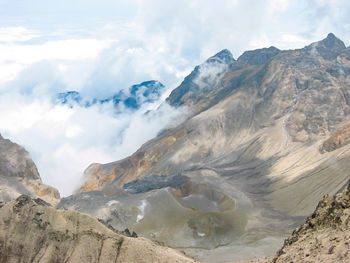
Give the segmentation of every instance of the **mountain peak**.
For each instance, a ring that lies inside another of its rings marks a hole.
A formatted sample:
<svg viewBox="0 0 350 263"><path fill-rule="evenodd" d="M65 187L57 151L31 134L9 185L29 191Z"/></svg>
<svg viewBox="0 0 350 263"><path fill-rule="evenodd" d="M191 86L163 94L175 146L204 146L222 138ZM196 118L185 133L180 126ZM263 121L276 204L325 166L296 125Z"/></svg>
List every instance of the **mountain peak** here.
<svg viewBox="0 0 350 263"><path fill-rule="evenodd" d="M343 41L336 37L333 33L329 33L326 38L320 41L325 47L335 49L333 48L341 49L345 49L346 47Z"/></svg>
<svg viewBox="0 0 350 263"><path fill-rule="evenodd" d="M336 37L333 33L329 33L326 38L320 41L312 43L312 44L306 47L306 51L307 50L312 54L314 54L315 50L317 50L318 54L327 60L332 60L336 58L342 51L346 49L346 47L343 41Z"/></svg>
<svg viewBox="0 0 350 263"><path fill-rule="evenodd" d="M327 39L334 39L337 37L331 32L327 35Z"/></svg>
<svg viewBox="0 0 350 263"><path fill-rule="evenodd" d="M222 50L213 56L208 59L207 62L218 62L228 64L233 62L236 60L233 57L231 52L228 49L224 49Z"/></svg>

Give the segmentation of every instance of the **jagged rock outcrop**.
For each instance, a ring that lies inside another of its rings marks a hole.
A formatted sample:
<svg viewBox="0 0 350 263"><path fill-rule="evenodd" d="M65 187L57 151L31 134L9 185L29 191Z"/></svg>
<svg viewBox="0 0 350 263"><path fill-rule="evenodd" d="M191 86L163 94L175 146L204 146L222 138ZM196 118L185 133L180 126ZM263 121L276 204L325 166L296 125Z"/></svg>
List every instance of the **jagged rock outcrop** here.
<svg viewBox="0 0 350 263"><path fill-rule="evenodd" d="M7 139L4 139L0 134L0 202L7 202L12 200L23 194L27 194L35 197L39 197L53 204L57 204L60 198L59 192L54 188L43 184L42 182L36 166L30 157L28 152L22 147L14 143Z"/></svg>
<svg viewBox="0 0 350 263"><path fill-rule="evenodd" d="M350 143L350 123L347 123L335 131L328 139L324 141L320 148L321 153L326 152L330 152L342 147Z"/></svg>
<svg viewBox="0 0 350 263"><path fill-rule="evenodd" d="M133 238L121 235L97 220L87 215L73 211L63 210L57 210L41 199L32 199L28 196L22 195L15 200L6 204L0 208L0 262L39 262L43 263L48 262L70 262L74 263L79 262L96 262L107 263L111 262L115 263L122 262L157 262L161 263L166 262L189 262L196 262L175 250L157 245L144 238Z"/></svg>
<svg viewBox="0 0 350 263"><path fill-rule="evenodd" d="M126 224L128 228L135 229L138 234L159 240L176 247L191 247L185 251L199 256L205 261L216 262L244 259L253 254L270 255L279 247L283 239L312 212L318 201L326 194L333 195L349 178L348 171L350 167L350 147L346 139L335 147L326 141L348 124L350 111L350 49L330 33L325 39L300 49L283 51L272 48L246 52L237 61L225 50L198 66L170 95L166 102L175 107L188 106L190 114L182 124L164 131L155 138L146 143L133 155L120 161L104 164L93 164L86 171L86 181L76 194L61 201L60 207L71 208L97 216L103 217L117 227ZM126 184L137 185L138 180L153 175L160 176L187 176L189 180L184 187L150 188L150 192L133 194L124 190ZM153 223L156 218L162 218L162 230ZM93 202L99 203L95 208L87 205ZM214 248L209 253L201 248ZM168 234L176 232L170 241ZM269 239L269 248L263 247ZM173 220L178 217L183 220Z"/></svg>

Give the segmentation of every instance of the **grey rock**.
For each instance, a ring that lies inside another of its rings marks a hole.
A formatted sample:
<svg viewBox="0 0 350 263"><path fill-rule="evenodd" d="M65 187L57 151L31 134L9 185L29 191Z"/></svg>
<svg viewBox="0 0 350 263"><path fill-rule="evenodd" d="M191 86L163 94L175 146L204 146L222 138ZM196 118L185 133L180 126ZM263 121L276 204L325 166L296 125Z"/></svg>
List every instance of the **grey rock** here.
<svg viewBox="0 0 350 263"><path fill-rule="evenodd" d="M42 183L41 179L36 166L30 157L29 153L22 147L14 143L7 139L4 139L0 134L0 201L7 202L17 198L19 195L24 194L30 195L34 197L40 197L53 204L57 204L60 198L59 192L54 188L46 185Z"/></svg>
<svg viewBox="0 0 350 263"><path fill-rule="evenodd" d="M147 177L135 180L124 185L123 189L130 193L136 194L137 193L143 193L148 192L152 190L165 188L168 187L178 188L182 188L186 185L185 184L189 182L189 178L185 176L178 175L172 176L168 176L162 175L160 176L156 175L152 175Z"/></svg>

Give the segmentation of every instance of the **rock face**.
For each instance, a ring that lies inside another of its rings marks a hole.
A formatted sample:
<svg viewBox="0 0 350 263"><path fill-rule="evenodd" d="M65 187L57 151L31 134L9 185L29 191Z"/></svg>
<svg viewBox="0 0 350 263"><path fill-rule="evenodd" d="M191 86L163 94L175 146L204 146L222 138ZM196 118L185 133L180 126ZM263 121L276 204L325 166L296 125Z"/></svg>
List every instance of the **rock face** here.
<svg viewBox="0 0 350 263"><path fill-rule="evenodd" d="M328 139L324 141L320 149L321 152L330 152L342 147L346 145L350 142L350 123L346 123L344 126L339 129L336 130Z"/></svg>
<svg viewBox="0 0 350 263"><path fill-rule="evenodd" d="M57 204L60 198L59 192L54 188L43 184L35 164L31 159L28 152L22 147L14 143L7 139L4 139L0 134L0 202L7 202L12 200L23 194L27 194L35 197L39 197L53 204Z"/></svg>
<svg viewBox="0 0 350 263"><path fill-rule="evenodd" d="M15 200L3 206L0 210L0 262L58 262L99 262L107 263L111 262L115 263L122 262L185 262L195 262L195 261L172 249L157 245L143 238L132 238L121 235L92 217L73 211L56 210L44 201L40 199L32 199L28 196L22 195Z"/></svg>
<svg viewBox="0 0 350 263"><path fill-rule="evenodd" d="M305 223L295 230L290 238L286 239L282 248L278 251L277 256L271 261L275 263L294 262L349 262L350 246L350 183L347 188L342 192L333 197L326 196L318 205L314 213L307 219Z"/></svg>
<svg viewBox="0 0 350 263"><path fill-rule="evenodd" d="M277 252L275 257L260 259L249 261L243 261L246 263L279 263L302 262L308 263L317 262L349 262L350 244L350 184L342 191L333 197L326 196L319 202L313 214L307 218L306 222L293 231L292 235L284 241L283 247Z"/></svg>
<svg viewBox="0 0 350 263"><path fill-rule="evenodd" d="M330 33L325 39L300 49L283 51L271 48L246 52L236 61L227 50L222 51L194 69L170 95L166 101L174 107L187 106L191 113L183 123L167 130L145 144L133 155L122 160L106 164L92 164L86 171L86 181L76 195L62 200L58 207L71 208L109 220L114 227L129 227L140 235L164 242L174 247L187 247L186 252L199 256L203 261L218 262L246 259L253 254L263 256L273 254L285 237L311 213L324 194L334 195L348 180L350 149L346 126L349 122L350 112L350 49L345 47L344 43ZM143 184L142 188L147 190L147 177L152 176L185 176L190 179L182 186L177 188L172 185L162 188L150 187L148 192L127 192L124 186ZM163 218L161 229L154 223L156 218ZM337 141L339 130L342 135L342 142ZM99 206L90 207L95 201Z"/></svg>

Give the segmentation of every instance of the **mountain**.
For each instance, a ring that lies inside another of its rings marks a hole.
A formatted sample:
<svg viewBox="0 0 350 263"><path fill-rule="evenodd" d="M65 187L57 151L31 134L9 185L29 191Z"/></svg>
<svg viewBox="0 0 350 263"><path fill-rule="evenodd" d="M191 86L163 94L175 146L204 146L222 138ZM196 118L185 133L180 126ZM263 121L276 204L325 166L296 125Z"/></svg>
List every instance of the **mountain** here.
<svg viewBox="0 0 350 263"><path fill-rule="evenodd" d="M183 262L185 263L196 262L181 253L172 249L157 245L143 238L134 238L123 235L117 232L111 227L104 223L87 215L72 211L57 210L41 199L33 199L26 195L22 195L15 200L0 207L0 256L1 262L69 262L73 263L80 262L112 263L125 262L170 262Z"/></svg>
<svg viewBox="0 0 350 263"><path fill-rule="evenodd" d="M117 229L130 228L140 235L179 248L205 262L221 262L248 259L253 255L261 257L272 255L296 226L301 224L325 194L333 195L349 180L350 158L349 130L350 120L350 49L345 47L344 43L330 33L325 39L297 50L279 50L273 47L246 52L236 60L225 49L195 68L169 96L166 101L173 107L187 107L190 113L185 121L178 126L167 129L145 144L134 154L122 160L106 164L92 164L85 170L85 182L75 195L61 200L57 207L77 210L105 220Z"/></svg>
<svg viewBox="0 0 350 263"><path fill-rule="evenodd" d="M147 81L131 86L127 92L121 90L117 93L111 96L103 98L98 98L88 99L83 97L79 92L75 91L70 91L57 94L58 95L54 98L54 102L73 107L77 105L84 107L90 107L94 105L102 104L112 102L115 108L121 105L127 108L132 110L139 109L143 103L150 103L154 102L159 99L163 91L165 86L161 83L152 79L151 81Z"/></svg>
<svg viewBox="0 0 350 263"><path fill-rule="evenodd" d="M60 198L59 192L54 188L43 184L42 182L36 166L30 157L28 152L22 147L14 143L7 139L4 139L0 134L0 203L4 203L13 200L22 194L26 194L35 197L39 197L52 204L57 204Z"/></svg>

